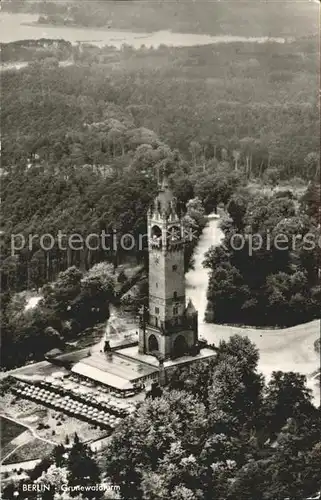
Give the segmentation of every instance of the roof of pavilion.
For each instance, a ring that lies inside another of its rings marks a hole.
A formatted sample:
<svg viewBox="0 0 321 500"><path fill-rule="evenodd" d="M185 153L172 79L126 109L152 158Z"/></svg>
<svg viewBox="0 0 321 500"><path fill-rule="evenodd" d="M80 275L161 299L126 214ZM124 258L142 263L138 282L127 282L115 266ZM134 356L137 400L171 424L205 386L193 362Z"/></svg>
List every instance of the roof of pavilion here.
<svg viewBox="0 0 321 500"><path fill-rule="evenodd" d="M133 388L132 383L144 377L151 375L158 371L158 368L149 365L138 360L134 360L119 356L114 352L110 358L104 353L96 353L81 360L72 367L72 372L89 378L96 381L121 390Z"/></svg>
<svg viewBox="0 0 321 500"><path fill-rule="evenodd" d="M73 367L71 371L76 374L90 378L90 379L108 386L121 390L129 389L133 388L133 384L127 380L121 378L108 372L105 372L99 369L89 366L82 362L79 362Z"/></svg>

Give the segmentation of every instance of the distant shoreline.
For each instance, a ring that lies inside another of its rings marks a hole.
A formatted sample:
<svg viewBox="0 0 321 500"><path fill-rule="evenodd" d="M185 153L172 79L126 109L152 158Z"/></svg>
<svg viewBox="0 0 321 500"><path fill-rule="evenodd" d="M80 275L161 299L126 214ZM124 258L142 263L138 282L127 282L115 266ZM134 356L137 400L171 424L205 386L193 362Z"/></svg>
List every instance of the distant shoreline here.
<svg viewBox="0 0 321 500"><path fill-rule="evenodd" d="M122 45L127 45L135 47L135 43L133 44L132 40L126 42L126 34L131 35L138 43L141 39L141 45L144 46L144 39L148 40L149 38L160 34L176 36L183 36L200 37L200 41L195 40L194 44L180 43L173 43L169 42L164 39L164 42L157 42L151 45L147 42L149 46L154 48L163 45L167 47L182 47L202 45L209 45L231 43L266 43L270 42L279 44L290 43L294 41L295 37L250 36L226 34L221 34L213 35L202 33L195 33L195 31L174 31L170 29L151 31L150 32L139 30L132 31L132 30L116 28L105 28L85 27L74 24L67 25L61 24L40 23L36 22L22 23L20 24L26 26L35 28L50 29L54 28L59 29L68 29L68 26L72 30L99 32L109 34L116 37L124 34L124 40L120 39L117 40L112 38L109 40L100 39L82 40L75 40L70 43L78 43L99 44L102 46L111 46L116 47L113 42L122 42ZM59 37L63 39L63 33ZM50 39L50 34L47 35Z"/></svg>
<svg viewBox="0 0 321 500"><path fill-rule="evenodd" d="M50 23L39 23L36 21L32 22L24 22L20 24L24 26L34 27L38 27L47 28L45 27L54 28L69 28L85 30L89 30L105 32L115 31L119 32L128 33L134 32L132 30L123 28L117 28L109 27L111 28L105 27L85 26L78 24ZM136 34L143 33L149 35L151 35L157 31L150 31L135 29ZM165 31L172 31L170 30L158 30L158 32Z"/></svg>
<svg viewBox="0 0 321 500"><path fill-rule="evenodd" d="M36 22L25 22L20 24L24 26L46 28L67 28L91 31L99 31L105 33L118 33L129 34L127 33L146 35L137 38L147 38L157 33L168 33L180 35L192 35L206 37L213 39L222 39L220 40L209 42L209 44L220 43L247 42L254 42L261 43L269 41L277 43L285 43L294 41L296 37L274 36L249 36L241 35L223 34L223 33L214 35L209 33L195 32L195 30L174 31L171 29L164 29L151 31L143 30L136 27L134 31L130 29L111 27L92 27L75 24L64 24L40 23ZM103 40L80 40L81 43L99 42L103 42ZM164 45L168 45L165 42Z"/></svg>

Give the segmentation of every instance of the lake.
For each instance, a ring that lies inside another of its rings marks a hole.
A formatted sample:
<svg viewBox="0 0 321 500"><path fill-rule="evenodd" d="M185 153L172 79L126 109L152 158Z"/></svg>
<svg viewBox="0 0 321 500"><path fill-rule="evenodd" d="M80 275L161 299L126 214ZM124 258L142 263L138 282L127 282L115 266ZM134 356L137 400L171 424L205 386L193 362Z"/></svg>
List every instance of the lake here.
<svg viewBox="0 0 321 500"><path fill-rule="evenodd" d="M129 31L125 31L104 29L96 29L75 27L44 25L35 25L38 15L0 13L0 42L7 43L20 40L45 38L56 39L63 39L72 43L84 42L93 44L100 47L108 45L113 46L119 49L125 44L129 45L137 49L143 45L156 48L162 45L177 47L183 47L199 45L206 45L219 43L242 42L252 42L263 43L269 40L279 43L285 43L285 39L281 37L250 37L226 35L214 36L202 34L176 33L169 31L161 31L150 33L137 33Z"/></svg>

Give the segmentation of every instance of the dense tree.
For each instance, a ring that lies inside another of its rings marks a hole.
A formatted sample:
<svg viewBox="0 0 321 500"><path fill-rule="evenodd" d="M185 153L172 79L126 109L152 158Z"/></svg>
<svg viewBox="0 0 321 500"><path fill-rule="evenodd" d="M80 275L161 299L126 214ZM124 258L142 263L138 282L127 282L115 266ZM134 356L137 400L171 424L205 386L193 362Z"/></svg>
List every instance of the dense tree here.
<svg viewBox="0 0 321 500"><path fill-rule="evenodd" d="M69 268L65 271L59 274L58 279L50 285L46 285L43 289L44 301L44 305L52 309L61 315L62 319L65 318L70 307L71 302L79 295L81 288L81 284L82 272L74 266Z"/></svg>
<svg viewBox="0 0 321 500"><path fill-rule="evenodd" d="M117 231L117 242L128 231L136 237L146 232L146 209L156 191L157 180L166 170L178 200L188 202L184 223L198 235L205 223L204 215L224 203L231 217L222 224L225 236L224 246L209 250L204 263L211 270L208 297L216 321L262 324L285 324L309 319L319 315L318 254L307 251L299 244L295 251L280 251L274 246L266 251L267 234L305 235L311 230L318 235L319 211L318 113L315 97L309 90L316 80L317 43L308 37L290 43L274 44L224 44L214 51L212 46L134 51L127 47L119 53L110 48L73 48L61 41L55 50L32 41L3 47L6 60L34 60L24 71L3 73L2 143L4 235L3 239L4 353L9 366L18 352L22 364L32 355L40 360L46 350L60 342L66 323L72 323L71 334L108 315L108 306L114 295L115 279L111 267L91 265L106 259L116 264L125 256L119 248L88 250L59 250L55 235L53 249L43 250L38 240L28 252L10 248L10 235L57 234L58 230L83 236L106 229ZM212 363L182 368L169 382L173 392L164 391L141 404L117 429L106 452L106 469L113 483L120 485L123 498L221 499L277 499L305 497L320 489L320 424L303 376L276 372L263 392L263 378L256 372L258 352L248 340L235 337L219 346L217 358ZM88 448L76 438L66 461L61 448L29 474L33 481L91 485L100 480L99 470ZM159 16L151 16L155 7L147 4L142 16L131 15L136 6L129 4L122 12L123 23L132 22L141 27L149 17L155 27L176 25L176 8L192 19L196 30L216 30L228 13L239 23L240 7L231 9L224 3L216 9L214 26L207 7L201 8L202 25L197 24L192 5L163 5ZM42 22L72 22L87 26L104 26L110 19L110 8L50 3L6 2L6 9L42 11ZM235 189L246 179L256 175L274 186L278 180L299 176L313 181L302 201L302 214L291 196L254 197ZM25 298L14 296L14 292L50 283L43 288L43 299L34 310L24 311ZM73 56L78 65L57 68L57 62ZM262 21L262 9L248 5L254 18ZM233 248L231 237L244 239L244 249ZM253 233L261 237L265 248L255 248ZM285 29L280 19L272 30ZM3 498L13 497L10 485ZM190 257L197 237L187 250ZM134 254L138 259L143 256L135 247ZM108 74L112 63L118 70ZM280 12L289 14L286 4Z"/></svg>
<svg viewBox="0 0 321 500"><path fill-rule="evenodd" d="M262 397L263 381L262 376L257 374L251 369L246 369L238 363L237 358L229 356L226 359L219 362L214 372L208 398L210 411L214 419L214 426L217 424L216 419L217 412L222 412L235 420L230 430L232 431L233 426L239 428L241 423L249 429L257 425ZM227 417L226 424L229 420Z"/></svg>
<svg viewBox="0 0 321 500"><path fill-rule="evenodd" d="M256 460L251 460L237 471L233 481L230 485L227 498L230 500L250 500L254 499L261 500L265 500L266 496L266 488L268 485L268 481L266 471L266 461L262 460L254 461Z"/></svg>
<svg viewBox="0 0 321 500"><path fill-rule="evenodd" d="M311 465L311 458L313 455L318 463L318 447L319 443L315 446L313 441L310 441L308 448L302 449L300 443L302 436L295 419L288 419L287 423L282 429L275 444L275 452L272 459L267 462L265 474L269 481L265 486L265 497L269 500L277 499L282 500L287 496L294 500L304 497L308 494L314 494L320 486L320 477L315 481L314 468L317 464Z"/></svg>
<svg viewBox="0 0 321 500"><path fill-rule="evenodd" d="M64 342L88 327L109 318L109 305L115 298L116 275L111 264L101 263L92 267L87 273L83 273L74 266L59 274L57 280L43 287L40 299L34 307L26 308L26 292L7 297L3 316L2 349L2 365L7 368L20 365L28 360L37 359L42 359L44 354L54 348L64 346Z"/></svg>
<svg viewBox="0 0 321 500"><path fill-rule="evenodd" d="M269 168L265 170L263 178L266 183L271 185L272 187L276 187L280 179L280 171L278 168L274 167L275 168Z"/></svg>
<svg viewBox="0 0 321 500"><path fill-rule="evenodd" d="M279 432L286 422L288 418L292 417L296 419L303 418L313 412L313 407L311 401L311 391L306 386L306 377L297 373L289 372L282 372L273 372L272 377L267 386L266 393L265 412L268 425L272 434Z"/></svg>
<svg viewBox="0 0 321 500"><path fill-rule="evenodd" d="M81 442L76 434L75 436L74 443L69 452L67 463L67 469L68 471L67 478L69 486L80 486L86 488L86 486L94 486L100 484L100 471L89 447ZM100 498L104 492L101 491L95 491L95 489L87 491L86 491L81 494L86 498ZM70 493L71 497L78 496L77 490Z"/></svg>
<svg viewBox="0 0 321 500"><path fill-rule="evenodd" d="M321 186L319 182L320 178L315 183L311 183L302 197L301 202L303 210L309 215L315 218L320 225L320 217L321 195Z"/></svg>
<svg viewBox="0 0 321 500"><path fill-rule="evenodd" d="M237 360L237 364L244 370L254 371L257 369L259 358L259 351L257 347L250 341L248 337L242 337L239 335L234 335L227 340L229 341L221 340L218 349L218 360L223 359L224 361L225 356L232 356Z"/></svg>
<svg viewBox="0 0 321 500"><path fill-rule="evenodd" d="M310 393L306 386L305 377L290 373L275 373L267 387L256 370L258 359L257 348L247 339L236 336L219 345L217 359L208 364L201 363L177 369L169 381L171 392L165 391L155 400L148 399L114 432L110 447L105 451L107 473L115 483L120 485L122 497L151 499L156 498L189 498L229 500L244 499L300 498L317 491L320 485L320 478L317 472L319 462L320 412L311 404ZM208 419L204 412L205 405L208 409Z"/></svg>
<svg viewBox="0 0 321 500"><path fill-rule="evenodd" d="M67 489L68 485L68 469L65 467L53 465L49 467L47 471L43 472L41 476L37 480L36 478L35 484L39 485L38 487L50 486L50 490L43 493L43 500L56 500L58 494L62 496L62 492Z"/></svg>
<svg viewBox="0 0 321 500"><path fill-rule="evenodd" d="M28 474L36 483L67 486L100 484L103 478L120 488L120 498L189 500L196 498L200 500L235 500L240 499L283 500L288 497L294 500L314 495L320 488L320 448L321 438L320 409L313 407L305 377L295 373L275 372L267 386L257 372L258 354L256 347L246 338L235 336L228 341L221 342L215 359L177 368L166 387L154 397L139 403L133 413L126 417L113 433L109 445L103 452L105 475L102 479L94 456L76 434L71 447L57 446L50 456ZM22 492L23 481L4 488L4 498L12 498L13 489L19 489L23 498L32 498L28 492ZM100 492L82 492L85 498L98 497ZM78 495L75 491L70 493L71 498Z"/></svg>
<svg viewBox="0 0 321 500"><path fill-rule="evenodd" d="M319 268L320 250L318 245L319 231L316 221L307 213L298 209L294 199L288 196L274 196L261 195L249 196L247 201L242 193L235 193L228 206L230 218L222 221L221 226L225 236L221 246L208 250L203 265L211 270L208 289L208 310L207 317L209 321L263 325L274 325L283 326L300 323L318 317L319 313L317 302L319 295Z"/></svg>
<svg viewBox="0 0 321 500"><path fill-rule="evenodd" d="M244 228L244 217L246 213L247 207L249 202L250 194L246 192L239 191L232 195L227 206L227 211L233 221L235 228L239 231Z"/></svg>
<svg viewBox="0 0 321 500"><path fill-rule="evenodd" d="M121 494L126 498L142 498L142 479L147 473L155 470L160 460L164 460L167 453L172 443L180 441L186 456L200 451L199 447L206 435L207 423L204 405L197 402L193 396L173 391L169 393L164 393L161 398L146 400L139 408L134 416L126 420L115 432L111 443L106 454L106 471L109 477L113 477L113 482L121 486ZM143 488L148 488L146 481Z"/></svg>
<svg viewBox="0 0 321 500"><path fill-rule="evenodd" d="M320 180L320 154L319 154L315 152L311 152L305 157L304 162L305 166L307 170L307 174L308 178L313 179L317 182Z"/></svg>
<svg viewBox="0 0 321 500"><path fill-rule="evenodd" d="M230 198L241 181L240 176L232 170L223 166L221 166L212 173L202 176L196 180L196 184L194 189L196 196L200 198L204 205L206 212L216 211L219 203L227 204Z"/></svg>

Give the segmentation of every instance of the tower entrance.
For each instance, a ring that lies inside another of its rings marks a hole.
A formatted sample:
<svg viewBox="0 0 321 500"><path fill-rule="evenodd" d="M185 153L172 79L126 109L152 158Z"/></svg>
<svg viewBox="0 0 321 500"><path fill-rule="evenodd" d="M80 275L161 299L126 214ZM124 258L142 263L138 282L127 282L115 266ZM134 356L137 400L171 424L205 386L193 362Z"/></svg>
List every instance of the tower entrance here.
<svg viewBox="0 0 321 500"><path fill-rule="evenodd" d="M157 339L155 335L153 334L151 334L148 339L148 350L151 354L153 352L157 352L159 351L159 347Z"/></svg>
<svg viewBox="0 0 321 500"><path fill-rule="evenodd" d="M176 358L181 357L187 354L188 354L189 348L188 350L188 345L184 336L182 335L178 335L174 341L173 348L173 356Z"/></svg>

